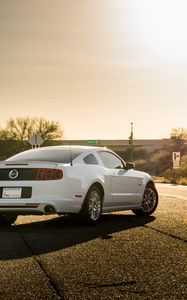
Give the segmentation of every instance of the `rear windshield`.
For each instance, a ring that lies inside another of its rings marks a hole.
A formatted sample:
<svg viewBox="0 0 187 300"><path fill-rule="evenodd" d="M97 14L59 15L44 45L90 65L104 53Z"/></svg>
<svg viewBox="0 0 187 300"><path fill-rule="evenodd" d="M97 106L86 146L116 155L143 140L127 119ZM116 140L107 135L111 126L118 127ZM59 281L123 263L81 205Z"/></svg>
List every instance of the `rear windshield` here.
<svg viewBox="0 0 187 300"><path fill-rule="evenodd" d="M64 149L61 148L57 149L51 149L39 148L41 149L36 149L23 152L15 155L7 159L6 161L45 161L50 162L65 163L69 163L79 155L83 152L82 150L78 149L71 149L70 151L70 148Z"/></svg>

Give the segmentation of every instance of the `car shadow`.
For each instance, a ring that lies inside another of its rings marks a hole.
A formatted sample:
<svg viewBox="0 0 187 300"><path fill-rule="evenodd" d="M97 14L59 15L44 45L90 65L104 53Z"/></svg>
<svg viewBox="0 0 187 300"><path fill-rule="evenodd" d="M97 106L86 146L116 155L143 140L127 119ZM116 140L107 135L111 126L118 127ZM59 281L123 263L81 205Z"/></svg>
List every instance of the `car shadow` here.
<svg viewBox="0 0 187 300"><path fill-rule="evenodd" d="M113 234L143 226L155 220L155 216L141 217L133 215L126 215L116 213L118 214L103 214L99 223L93 226L88 226L82 225L75 216L63 216L48 220L6 227L0 227L0 260L19 259L44 254L64 249L97 239L105 240L114 238Z"/></svg>

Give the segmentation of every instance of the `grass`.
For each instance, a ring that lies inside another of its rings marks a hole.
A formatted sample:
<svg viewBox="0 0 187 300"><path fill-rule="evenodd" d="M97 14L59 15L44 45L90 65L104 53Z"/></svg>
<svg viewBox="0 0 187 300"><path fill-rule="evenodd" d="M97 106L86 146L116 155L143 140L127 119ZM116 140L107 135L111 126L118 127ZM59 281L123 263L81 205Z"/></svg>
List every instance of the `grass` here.
<svg viewBox="0 0 187 300"><path fill-rule="evenodd" d="M153 176L154 181L157 183L173 183L173 181L160 176ZM187 178L185 177L179 177L181 178L177 178L176 183L182 185L187 185Z"/></svg>
<svg viewBox="0 0 187 300"><path fill-rule="evenodd" d="M185 177L183 177L179 179L178 182L179 184L183 185L187 185L187 178Z"/></svg>
<svg viewBox="0 0 187 300"><path fill-rule="evenodd" d="M159 176L152 176L155 182L158 183L171 183L170 180L167 179L163 177Z"/></svg>

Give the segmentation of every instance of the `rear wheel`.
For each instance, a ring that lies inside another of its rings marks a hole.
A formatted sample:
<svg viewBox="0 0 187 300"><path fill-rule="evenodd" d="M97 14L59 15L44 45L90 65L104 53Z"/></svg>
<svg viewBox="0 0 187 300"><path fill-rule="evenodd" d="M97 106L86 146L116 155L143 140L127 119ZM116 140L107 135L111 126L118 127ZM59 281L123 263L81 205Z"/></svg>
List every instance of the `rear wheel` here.
<svg viewBox="0 0 187 300"><path fill-rule="evenodd" d="M1 212L0 217L0 225L9 225L13 224L16 220L17 219L17 215L13 215L4 213L2 214Z"/></svg>
<svg viewBox="0 0 187 300"><path fill-rule="evenodd" d="M141 208L139 209L131 210L137 215L147 216L151 214L155 211L155 210L158 204L158 194L156 190L153 186L147 186L145 189L143 197L142 202Z"/></svg>
<svg viewBox="0 0 187 300"><path fill-rule="evenodd" d="M97 223L100 218L102 212L103 196L101 189L97 186L95 185L90 188L87 194L83 204L82 209L80 213L81 218L87 223L89 224L93 224Z"/></svg>

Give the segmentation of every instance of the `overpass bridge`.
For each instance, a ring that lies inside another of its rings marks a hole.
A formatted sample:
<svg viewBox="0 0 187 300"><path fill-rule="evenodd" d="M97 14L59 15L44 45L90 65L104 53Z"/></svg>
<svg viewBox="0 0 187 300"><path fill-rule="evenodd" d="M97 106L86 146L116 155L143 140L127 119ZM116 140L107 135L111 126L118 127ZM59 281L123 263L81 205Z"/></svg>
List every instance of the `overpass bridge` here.
<svg viewBox="0 0 187 300"><path fill-rule="evenodd" d="M89 140L64 140L52 141L53 145L55 144L58 145L73 145L102 146L108 147L110 149L119 152L123 151L130 147L129 140L121 140L123 139L117 140L108 140L93 139ZM158 149L171 146L171 140L169 139L149 139L145 140L141 139L137 139L133 140L133 146L136 147L141 147L145 148L147 152L151 152L157 149Z"/></svg>

